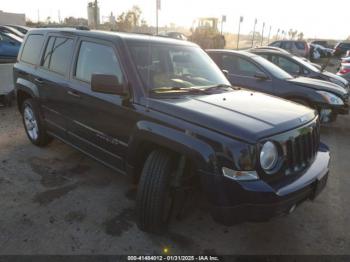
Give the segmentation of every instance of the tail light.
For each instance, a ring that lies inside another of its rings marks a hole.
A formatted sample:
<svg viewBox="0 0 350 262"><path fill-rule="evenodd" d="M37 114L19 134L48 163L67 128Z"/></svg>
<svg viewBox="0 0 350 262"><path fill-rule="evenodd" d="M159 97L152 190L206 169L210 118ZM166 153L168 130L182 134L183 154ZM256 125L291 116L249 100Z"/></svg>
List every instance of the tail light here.
<svg viewBox="0 0 350 262"><path fill-rule="evenodd" d="M308 56L310 49L309 44L307 43L305 43L305 55Z"/></svg>
<svg viewBox="0 0 350 262"><path fill-rule="evenodd" d="M344 68L342 69L338 72L338 73L343 75L349 73L350 73L350 68Z"/></svg>

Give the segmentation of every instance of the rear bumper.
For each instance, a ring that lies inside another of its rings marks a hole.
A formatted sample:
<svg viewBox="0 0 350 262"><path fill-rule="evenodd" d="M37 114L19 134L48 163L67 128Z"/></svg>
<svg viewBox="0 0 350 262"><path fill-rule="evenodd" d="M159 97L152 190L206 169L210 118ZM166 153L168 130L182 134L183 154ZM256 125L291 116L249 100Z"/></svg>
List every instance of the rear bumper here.
<svg viewBox="0 0 350 262"><path fill-rule="evenodd" d="M287 213L306 200L313 199L323 190L327 183L329 171L330 154L328 149L323 144L313 163L304 173L296 179L274 187L261 180L239 182L224 178L216 179L212 183L212 187L209 194L212 199L208 199L212 202L212 215L214 220L222 224L229 225L246 221L265 221L272 217ZM215 192L212 190L220 185L221 189L217 188Z"/></svg>

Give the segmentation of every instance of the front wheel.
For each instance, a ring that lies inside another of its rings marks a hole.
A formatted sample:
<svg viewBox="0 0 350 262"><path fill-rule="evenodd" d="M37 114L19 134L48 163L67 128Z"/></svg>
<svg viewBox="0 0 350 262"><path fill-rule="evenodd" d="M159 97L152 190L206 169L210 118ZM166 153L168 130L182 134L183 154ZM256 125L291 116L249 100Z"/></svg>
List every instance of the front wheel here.
<svg viewBox="0 0 350 262"><path fill-rule="evenodd" d="M28 99L23 102L22 109L23 125L24 123L25 130L28 137L31 142L36 145L42 147L50 143L52 139L46 132L46 129L43 122L39 109L38 105L35 100L32 99Z"/></svg>
<svg viewBox="0 0 350 262"><path fill-rule="evenodd" d="M171 156L166 151L160 150L155 150L148 157L144 165L139 183L136 206L137 212L137 224L140 229L147 232L156 233L160 233L166 229L170 218L172 207L174 203L174 197L171 191L170 181L174 171L172 163L173 163Z"/></svg>

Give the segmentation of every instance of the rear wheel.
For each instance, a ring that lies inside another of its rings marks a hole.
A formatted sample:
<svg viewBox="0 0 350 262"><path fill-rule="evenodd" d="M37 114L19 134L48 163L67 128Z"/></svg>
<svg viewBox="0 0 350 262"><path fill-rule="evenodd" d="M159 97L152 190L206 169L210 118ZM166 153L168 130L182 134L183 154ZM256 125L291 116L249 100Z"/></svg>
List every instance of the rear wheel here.
<svg viewBox="0 0 350 262"><path fill-rule="evenodd" d="M52 139L47 133L36 101L31 98L24 101L22 105L22 112L23 122L25 129L27 135L30 141L34 144L41 147L45 146L50 143Z"/></svg>
<svg viewBox="0 0 350 262"><path fill-rule="evenodd" d="M155 150L150 154L145 163L142 171L138 189L136 208L137 208L137 224L140 229L147 232L160 233L165 230L171 217L171 213L174 202L174 193L171 189L171 179L174 173L172 157L166 151L160 150Z"/></svg>

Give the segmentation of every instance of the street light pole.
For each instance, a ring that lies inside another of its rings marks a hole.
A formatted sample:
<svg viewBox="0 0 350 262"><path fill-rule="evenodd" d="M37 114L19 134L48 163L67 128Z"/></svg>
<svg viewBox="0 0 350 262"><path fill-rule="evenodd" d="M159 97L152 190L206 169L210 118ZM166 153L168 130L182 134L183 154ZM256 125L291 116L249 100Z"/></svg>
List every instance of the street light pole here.
<svg viewBox="0 0 350 262"><path fill-rule="evenodd" d="M159 26L158 23L159 19L158 18L159 13L158 15L160 8L161 10L161 0L156 0L156 35L158 35Z"/></svg>
<svg viewBox="0 0 350 262"><path fill-rule="evenodd" d="M264 37L263 39L264 34L265 22L263 22L262 33L261 42L261 46L263 45L263 41Z"/></svg>
<svg viewBox="0 0 350 262"><path fill-rule="evenodd" d="M240 16L239 23L238 31L237 46L237 51L239 47L240 30L240 26L242 21L243 23L243 16Z"/></svg>
<svg viewBox="0 0 350 262"><path fill-rule="evenodd" d="M268 37L267 46L269 43L270 37L272 26L270 26L269 31Z"/></svg>
<svg viewBox="0 0 350 262"><path fill-rule="evenodd" d="M254 45L255 31L255 30L257 22L257 19L255 19L253 31L252 44L252 48Z"/></svg>

